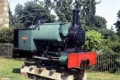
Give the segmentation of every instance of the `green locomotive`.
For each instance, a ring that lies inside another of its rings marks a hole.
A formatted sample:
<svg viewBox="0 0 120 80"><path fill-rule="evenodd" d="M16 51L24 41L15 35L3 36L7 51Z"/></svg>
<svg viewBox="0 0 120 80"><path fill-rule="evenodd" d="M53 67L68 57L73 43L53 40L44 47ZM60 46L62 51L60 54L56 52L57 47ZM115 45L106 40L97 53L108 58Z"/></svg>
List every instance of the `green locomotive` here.
<svg viewBox="0 0 120 80"><path fill-rule="evenodd" d="M34 62L35 60L35 65L37 65L37 67L46 66L54 66L58 67L62 66L66 67L70 69L73 68L77 68L81 66L82 64L83 66L94 65L96 62L96 53L94 52L82 52L81 46L85 43L85 34L84 30L82 30L78 24L78 20L79 12L77 8L76 7L73 11L73 22L71 23L46 23L40 24L40 20L37 20L37 24L33 25L32 24L29 28L21 29L15 29L14 32L14 40L13 57L16 58L25 58L29 61L33 60Z"/></svg>

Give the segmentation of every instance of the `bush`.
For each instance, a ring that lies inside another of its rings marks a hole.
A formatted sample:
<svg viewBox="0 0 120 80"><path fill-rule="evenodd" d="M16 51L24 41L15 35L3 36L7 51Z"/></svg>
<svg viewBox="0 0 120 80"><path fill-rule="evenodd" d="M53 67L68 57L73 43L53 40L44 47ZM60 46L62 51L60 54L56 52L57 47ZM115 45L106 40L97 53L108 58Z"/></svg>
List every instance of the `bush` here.
<svg viewBox="0 0 120 80"><path fill-rule="evenodd" d="M83 47L84 50L87 51L93 51L100 50L102 47L102 43L103 37L102 39L102 34L94 30L90 30L86 32L86 41Z"/></svg>
<svg viewBox="0 0 120 80"><path fill-rule="evenodd" d="M116 42L112 42L110 45L110 48L115 52L120 53L120 41L114 41Z"/></svg>
<svg viewBox="0 0 120 80"><path fill-rule="evenodd" d="M101 52L97 54L99 55L97 56L102 56L98 59L97 60L97 66L96 66L99 71L102 71L104 68L104 71L108 71L112 73L114 73L120 69L120 53L119 55L120 51L120 41L119 40L117 41L112 41L109 39L103 39L102 41L102 45Z"/></svg>
<svg viewBox="0 0 120 80"><path fill-rule="evenodd" d="M17 30L18 29L24 28L23 24L21 23L15 23L14 26Z"/></svg>
<svg viewBox="0 0 120 80"><path fill-rule="evenodd" d="M118 41L119 39L119 37L115 34L113 34L108 37L111 41Z"/></svg>
<svg viewBox="0 0 120 80"><path fill-rule="evenodd" d="M0 31L0 43L11 43L13 40L13 28L1 28Z"/></svg>

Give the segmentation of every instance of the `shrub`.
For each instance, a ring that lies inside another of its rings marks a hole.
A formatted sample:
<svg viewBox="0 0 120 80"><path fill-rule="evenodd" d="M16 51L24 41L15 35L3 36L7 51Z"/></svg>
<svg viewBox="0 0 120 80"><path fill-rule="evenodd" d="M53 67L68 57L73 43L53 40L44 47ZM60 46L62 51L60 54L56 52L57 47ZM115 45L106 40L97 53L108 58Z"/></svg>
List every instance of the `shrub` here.
<svg viewBox="0 0 120 80"><path fill-rule="evenodd" d="M115 52L120 53L120 41L114 41L116 42L112 42L109 44L109 48L113 50Z"/></svg>
<svg viewBox="0 0 120 80"><path fill-rule="evenodd" d="M11 43L13 39L13 28L9 27L11 28L1 28L0 31L0 42L3 43Z"/></svg>
<svg viewBox="0 0 120 80"><path fill-rule="evenodd" d="M102 34L94 30L90 30L86 32L86 41L83 47L84 50L87 51L91 51L100 50L102 47L102 43L103 37L102 39Z"/></svg>

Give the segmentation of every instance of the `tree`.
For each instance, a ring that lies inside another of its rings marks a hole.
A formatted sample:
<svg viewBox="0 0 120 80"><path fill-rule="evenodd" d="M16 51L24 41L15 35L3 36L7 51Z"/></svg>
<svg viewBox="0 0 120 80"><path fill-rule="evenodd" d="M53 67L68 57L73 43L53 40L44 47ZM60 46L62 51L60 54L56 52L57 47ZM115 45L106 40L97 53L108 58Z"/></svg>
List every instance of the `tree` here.
<svg viewBox="0 0 120 80"><path fill-rule="evenodd" d="M84 12L81 14L85 23L83 23L87 26L96 26L94 25L95 21L95 17L96 9L96 4L95 0L84 0L82 3L83 9L80 11Z"/></svg>
<svg viewBox="0 0 120 80"><path fill-rule="evenodd" d="M23 8L23 6L22 5L18 3L15 8L15 13L17 17L18 17L22 16Z"/></svg>
<svg viewBox="0 0 120 80"><path fill-rule="evenodd" d="M51 0L44 0L44 5L45 3L44 7L49 10L52 6L52 4Z"/></svg>
<svg viewBox="0 0 120 80"><path fill-rule="evenodd" d="M58 21L61 22L71 22L72 18L71 14L72 16L71 7L72 6L70 6L72 2L72 0L55 0L54 4L55 2L54 6L55 5L54 9L58 17Z"/></svg>
<svg viewBox="0 0 120 80"><path fill-rule="evenodd" d="M100 3L101 2L96 2L96 0L75 0L75 2L73 3L74 0L54 0L53 5L55 6L54 9L59 19L57 20L60 22L71 22L72 20L72 8L71 10L72 5L77 4L79 8L80 13L79 18L79 22L82 28L84 28L86 30L99 28L103 28L102 27L106 28L106 22L105 18L98 16L95 15L96 11L96 5Z"/></svg>
<svg viewBox="0 0 120 80"><path fill-rule="evenodd" d="M8 6L9 10L9 25L12 26L14 25L14 19L12 13L10 9L10 6Z"/></svg>
<svg viewBox="0 0 120 80"><path fill-rule="evenodd" d="M107 27L106 24L107 22L105 18L100 16L95 16L95 21L96 19L95 24L95 26L98 28L106 28Z"/></svg>
<svg viewBox="0 0 120 80"><path fill-rule="evenodd" d="M15 24L20 23L21 23L21 17L23 13L23 6L21 4L17 4L15 8L15 9L14 22Z"/></svg>
<svg viewBox="0 0 120 80"><path fill-rule="evenodd" d="M118 19L115 24L117 31L117 33L120 37L120 9L117 14Z"/></svg>
<svg viewBox="0 0 120 80"><path fill-rule="evenodd" d="M117 31L117 33L120 37L120 21L118 19L116 23L115 23Z"/></svg>
<svg viewBox="0 0 120 80"><path fill-rule="evenodd" d="M27 27L31 25L32 25L33 21L34 23L35 18L39 18L42 20L40 21L44 23L45 22L54 22L55 20L55 16L50 14L50 13L47 9L46 10L44 6L41 6L41 4L35 1L27 1L24 6L23 8L21 5L17 5L15 10L16 16L20 23L24 23L24 26Z"/></svg>

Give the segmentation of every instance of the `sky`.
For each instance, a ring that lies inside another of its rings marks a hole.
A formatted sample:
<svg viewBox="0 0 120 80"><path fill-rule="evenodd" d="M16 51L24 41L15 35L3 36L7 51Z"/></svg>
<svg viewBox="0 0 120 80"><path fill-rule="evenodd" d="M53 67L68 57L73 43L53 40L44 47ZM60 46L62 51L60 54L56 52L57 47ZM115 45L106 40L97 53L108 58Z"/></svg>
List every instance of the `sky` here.
<svg viewBox="0 0 120 80"><path fill-rule="evenodd" d="M116 22L117 18L117 14L120 9L120 0L95 0L97 1L101 1L101 3L96 6L96 15L98 15L104 17L107 21L107 28L109 28L110 29L112 25L114 27L113 23L114 24ZM8 1L10 5L11 11L13 12L15 7L18 3L23 4L27 1L30 1L28 0L8 0Z"/></svg>

